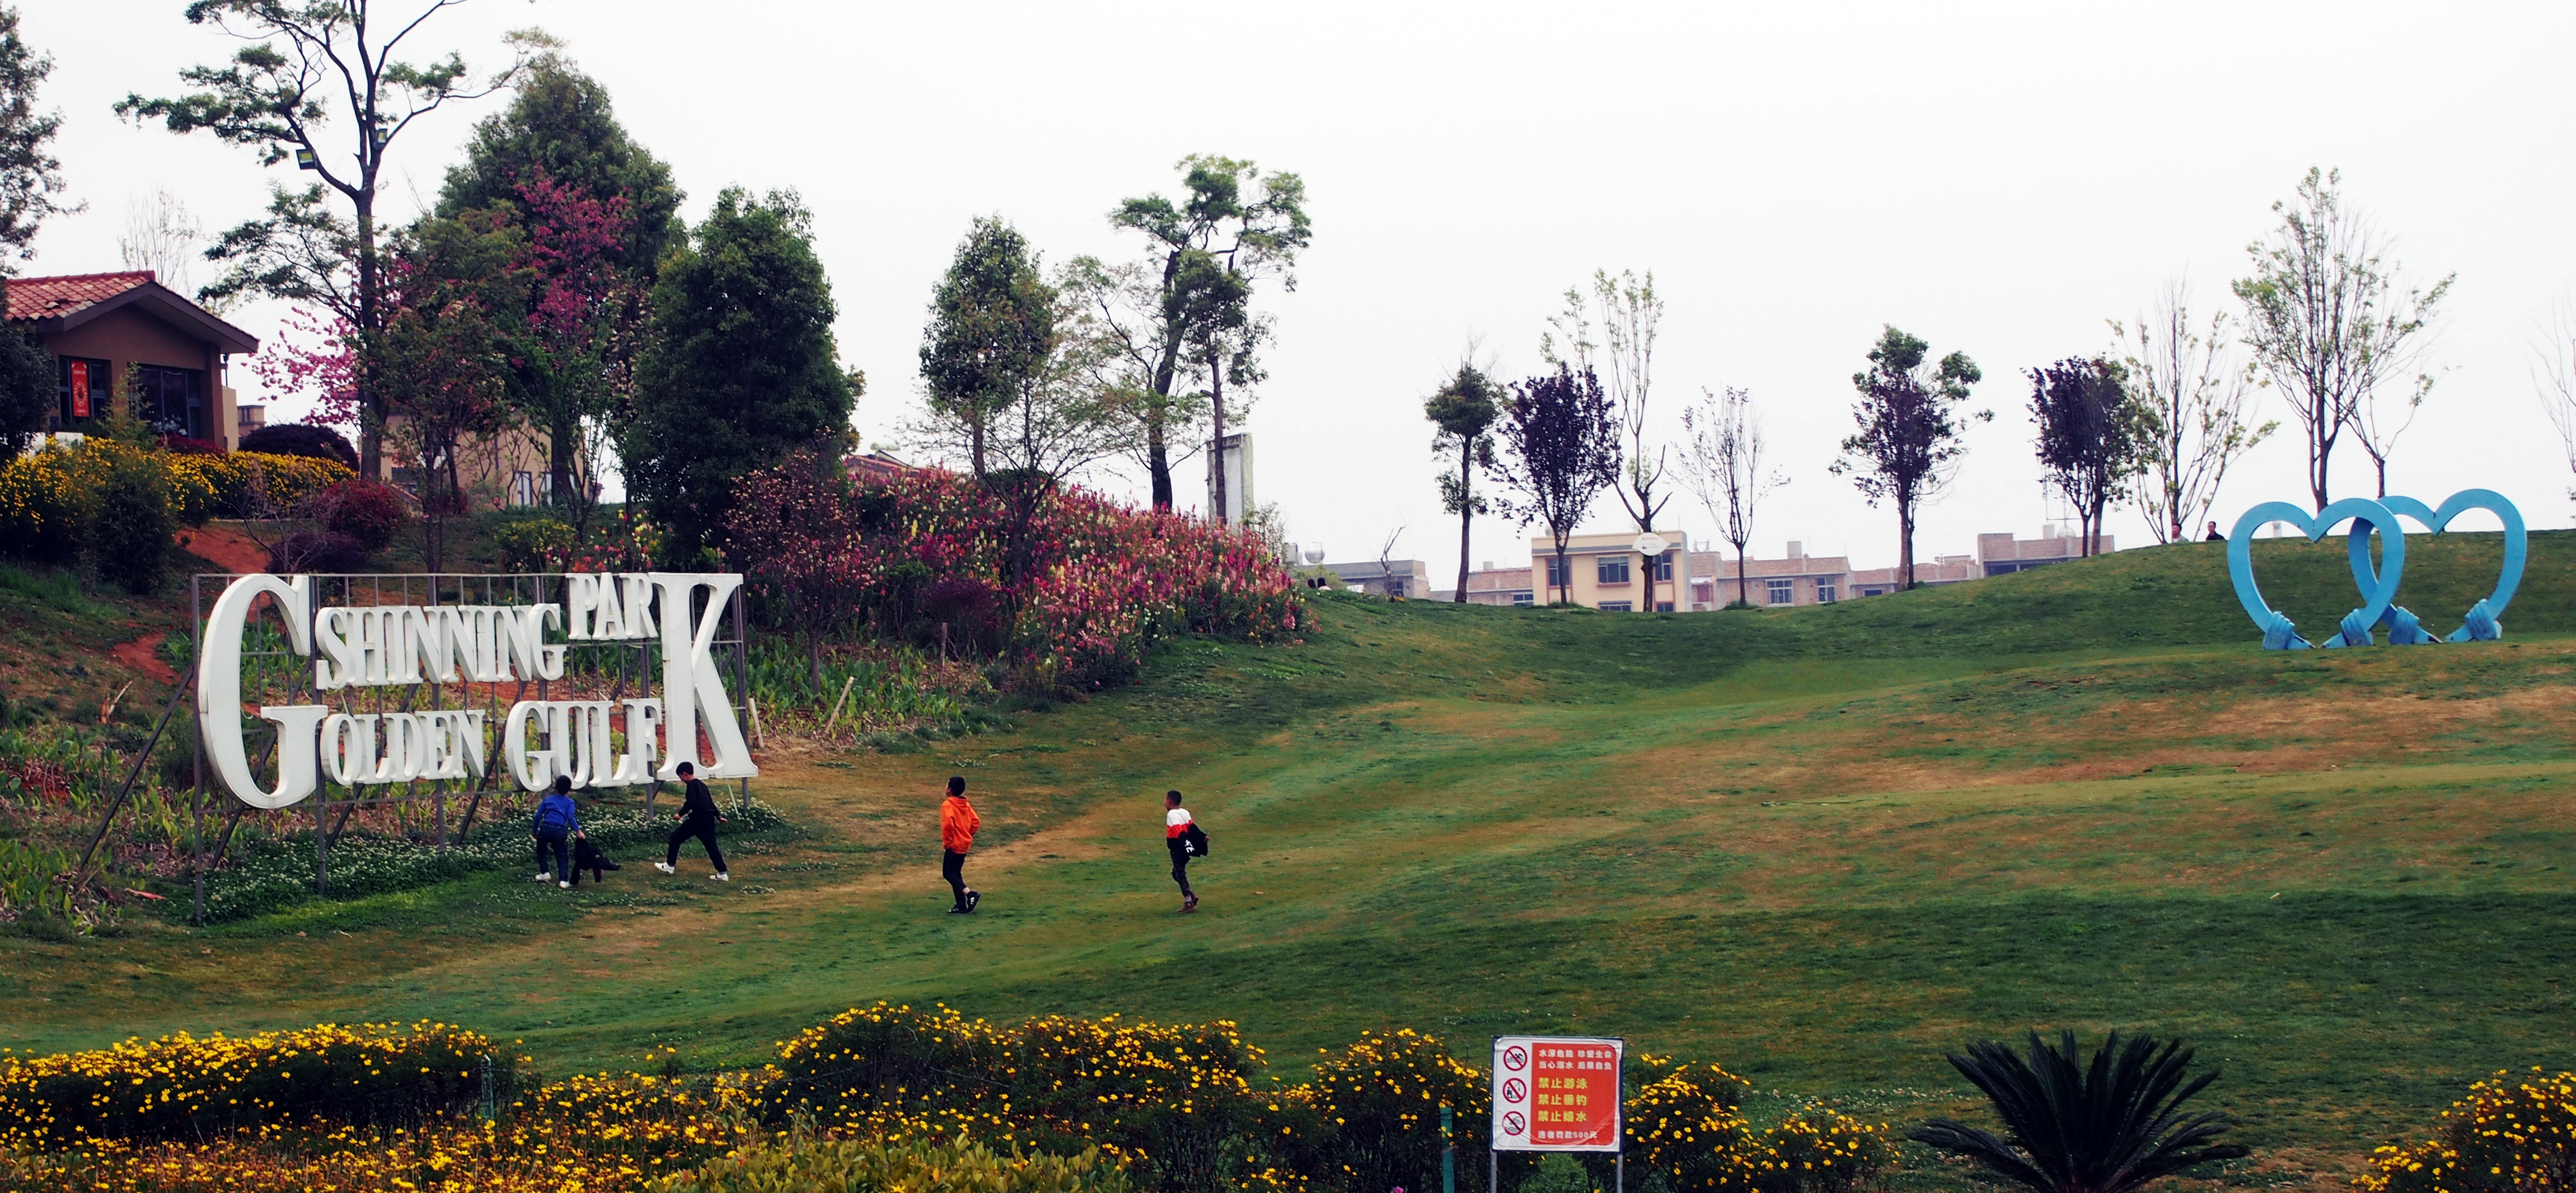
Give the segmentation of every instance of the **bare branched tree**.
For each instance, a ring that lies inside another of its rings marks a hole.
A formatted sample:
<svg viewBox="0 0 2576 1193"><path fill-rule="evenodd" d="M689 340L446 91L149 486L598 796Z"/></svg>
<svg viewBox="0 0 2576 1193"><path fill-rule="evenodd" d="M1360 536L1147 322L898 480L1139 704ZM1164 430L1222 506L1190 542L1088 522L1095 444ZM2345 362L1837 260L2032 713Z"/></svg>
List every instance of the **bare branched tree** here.
<svg viewBox="0 0 2576 1193"><path fill-rule="evenodd" d="M2250 373L2231 359L2231 320L2224 311L2212 314L2205 332L2196 330L2189 310L2187 282L2178 277L2168 283L2152 309L2140 315L2134 328L2114 320L2110 326L2123 354L2130 400L2136 409L2147 478L2136 488L2135 501L2159 542L2185 541L2213 505L2227 467L2238 457L2278 429L2278 421L2249 426Z"/></svg>
<svg viewBox="0 0 2576 1193"><path fill-rule="evenodd" d="M1597 269L1591 285L1591 309L1599 320L1602 342L1595 342L1582 291L1572 287L1565 292L1565 310L1549 320L1551 331L1542 335L1542 356L1550 363L1570 366L1575 372L1603 376L1618 413L1620 431L1627 440L1623 472L1612 489L1642 534L1655 529L1654 520L1671 497L1668 491L1659 499L1654 492L1666 477L1666 452L1660 444L1650 455L1647 446L1652 357L1663 305L1656 293L1651 270L1641 280L1630 270L1614 276ZM1654 569L1650 562L1642 579L1645 589L1641 611L1655 612Z"/></svg>
<svg viewBox="0 0 2576 1193"><path fill-rule="evenodd" d="M1753 537L1756 506L1765 495L1789 482L1776 468L1766 472L1763 467L1765 440L1761 419L1747 390L1730 387L1720 396L1704 389L1701 401L1682 410L1685 439L1682 466L1682 479L1709 511L1723 538L1735 548L1738 582L1737 603L1749 603L1746 549Z"/></svg>
<svg viewBox="0 0 2576 1193"><path fill-rule="evenodd" d="M127 270L151 270L160 284L185 294L189 288L190 261L200 255L199 244L206 238L202 225L187 211L183 202L167 188L157 188L149 195L130 199L125 229L118 242L121 259Z"/></svg>
<svg viewBox="0 0 2576 1193"><path fill-rule="evenodd" d="M2282 222L2265 239L2249 245L2254 275L2234 283L2233 290L2247 306L2246 344L2253 349L2257 368L2288 398L2307 438L2308 479L2316 509L2328 504L2330 455L2344 430L2353 429L2373 459L2383 496L2388 453L2433 384L2434 375L2419 368L2436 308L2457 275L2447 275L2427 289L2399 290L2394 264L2383 263L2390 239L2339 201L2339 173L2311 169L2291 200L2273 205ZM2375 409L2380 385L2414 373L2402 415L2382 415Z"/></svg>
<svg viewBox="0 0 2576 1193"><path fill-rule="evenodd" d="M2576 470L2576 309L2561 303L2546 326L2543 341L2535 346L2534 380L2539 399L2562 440L2571 470ZM2576 487L2569 490L2570 500L2576 500Z"/></svg>

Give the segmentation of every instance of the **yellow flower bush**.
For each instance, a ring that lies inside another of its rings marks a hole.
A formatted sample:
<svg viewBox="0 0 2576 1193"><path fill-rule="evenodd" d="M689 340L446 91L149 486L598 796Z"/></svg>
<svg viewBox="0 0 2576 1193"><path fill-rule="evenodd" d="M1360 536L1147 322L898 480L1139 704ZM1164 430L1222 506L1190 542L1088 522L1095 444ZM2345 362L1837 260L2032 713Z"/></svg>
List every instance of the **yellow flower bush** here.
<svg viewBox="0 0 2576 1193"><path fill-rule="evenodd" d="M356 473L336 460L252 452L234 452L221 455L171 455L166 459L172 482L173 508L185 522L196 526L214 517L249 518L281 515L332 484L355 477Z"/></svg>
<svg viewBox="0 0 2576 1193"><path fill-rule="evenodd" d="M2505 1070L2473 1085L2468 1095L2444 1112L2441 1135L2411 1147L2383 1146L2373 1153L2372 1169L2354 1182L2363 1193L2563 1193L2576 1184L2576 1073L2562 1071L2550 1076L2535 1066L2527 1077L2515 1081Z"/></svg>
<svg viewBox="0 0 2576 1193"><path fill-rule="evenodd" d="M99 513L99 495L111 477L128 468L149 468L167 488L169 513L183 524L200 525L212 518L276 516L354 472L337 462L307 457L238 452L219 455L179 455L105 435L95 435L72 447L52 447L0 464L0 553L57 563L73 560L90 536Z"/></svg>
<svg viewBox="0 0 2576 1193"><path fill-rule="evenodd" d="M481 1064L496 1051L488 1037L444 1024L423 1022L410 1025L331 1025L238 1037L174 1035L155 1040L131 1039L106 1049L38 1057L0 1056L0 1146L37 1150L57 1149L97 1140L150 1140L180 1137L206 1138L245 1128L270 1128L314 1120L355 1127L407 1123L472 1106L482 1091ZM506 1083L511 1069L501 1060L493 1079Z"/></svg>
<svg viewBox="0 0 2576 1193"><path fill-rule="evenodd" d="M771 1193L868 1188L931 1193L1109 1193L1225 1189L1243 1193L1381 1193L1388 1187L1427 1188L1439 1169L1441 1108L1454 1113L1461 1172L1485 1163L1488 1074L1457 1061L1437 1038L1406 1030L1367 1033L1347 1048L1318 1057L1311 1082L1284 1086L1261 1074L1265 1058L1230 1022L1188 1026L1047 1015L1008 1028L954 1012L883 1004L845 1012L780 1044L775 1064L692 1082L630 1074L579 1076L512 1093L512 1067L485 1036L442 1024L333 1026L241 1037L180 1035L53 1057L0 1056L0 1189L82 1189L118 1193L211 1189L256 1193L612 1193ZM1885 1130L1818 1108L1758 1131L1738 1111L1744 1082L1723 1070L1635 1056L1627 1115L1629 1157L1678 1193L1846 1193L1889 1163ZM480 1061L494 1056L493 1118L484 1119Z"/></svg>

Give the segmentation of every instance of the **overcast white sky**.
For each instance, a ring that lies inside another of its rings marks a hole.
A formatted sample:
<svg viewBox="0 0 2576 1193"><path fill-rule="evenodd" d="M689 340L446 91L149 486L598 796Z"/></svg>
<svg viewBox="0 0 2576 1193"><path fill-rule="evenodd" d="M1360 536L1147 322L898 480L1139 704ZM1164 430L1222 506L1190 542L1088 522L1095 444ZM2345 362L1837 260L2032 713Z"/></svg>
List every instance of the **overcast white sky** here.
<svg viewBox="0 0 2576 1193"><path fill-rule="evenodd" d="M802 191L838 298L843 359L870 375L860 432L881 441L915 402L918 335L929 290L973 215L1001 213L1053 259L1136 252L1103 218L1121 197L1174 188L1181 155L1216 151L1305 176L1316 233L1293 294L1263 294L1281 333L1255 410L1256 493L1334 559L1371 558L1390 530L1445 579L1456 564L1456 522L1439 510L1420 402L1478 335L1513 377L1536 371L1543 320L1593 268L1652 270L1668 304L1653 403L1667 427L1700 387L1747 386L1767 411L1776 458L1793 480L1762 509L1757 555L1793 538L1866 567L1894 563L1894 518L1824 471L1850 424L1851 375L1884 322L1971 354L1986 372L1964 475L1921 519L1921 555L1969 551L1978 531L2035 533L2043 514L2019 369L2108 347L2105 319L2134 316L2166 278L2187 270L2201 305L2233 304L2225 285L2310 164L2341 168L2348 198L2399 238L2396 256L2415 279L2459 273L2436 357L2450 369L2393 463L2391 489L2435 501L2469 484L2500 488L2539 526L2568 524L2569 465L2535 398L2530 361L2545 317L2576 283L2567 45L2576 44L2576 6L2557 4L1304 4L682 4L648 0L477 0L433 19L418 47L499 62L504 29L541 25L609 88L631 133L674 166L695 217L725 184ZM47 226L32 274L112 270L130 201L167 184L214 228L254 213L267 179L243 150L118 123L108 106L125 93L172 94L180 67L229 55L231 41L183 22L179 0L24 1L24 36L58 63L41 99L66 117L58 152L83 214ZM484 105L436 115L398 143L397 213L427 200ZM2304 499L2294 426L2230 474L2220 520L2261 499ZM1525 561L1524 534L1487 522L1476 532L1476 560ZM2367 460L2348 446L2336 461L2341 485L2366 492ZM1708 539L1714 523L1685 497L1666 520ZM2150 541L2134 511L2111 521L2123 546ZM266 336L282 311L253 305L239 319ZM1605 494L1596 527L1625 525Z"/></svg>

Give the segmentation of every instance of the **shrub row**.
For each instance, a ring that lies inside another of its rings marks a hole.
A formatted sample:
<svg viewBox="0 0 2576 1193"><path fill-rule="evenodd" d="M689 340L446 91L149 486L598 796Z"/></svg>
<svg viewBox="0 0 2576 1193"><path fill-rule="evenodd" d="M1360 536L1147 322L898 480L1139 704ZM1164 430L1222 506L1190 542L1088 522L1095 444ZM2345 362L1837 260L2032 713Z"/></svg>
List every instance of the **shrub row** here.
<svg viewBox="0 0 2576 1193"><path fill-rule="evenodd" d="M808 1137L792 1137L713 1160L695 1171L664 1178L650 1186L654 1193L848 1193L859 1190L916 1193L1128 1193L1130 1186L1123 1168L1094 1148L1065 1157L1011 1147L999 1152L973 1142L819 1140Z"/></svg>
<svg viewBox="0 0 2576 1193"><path fill-rule="evenodd" d="M2354 1183L2359 1193L2561 1193L2576 1186L2576 1072L2562 1071L2550 1076L2536 1066L2527 1078L2516 1080L2503 1070L2472 1086L2468 1096L2445 1111L2439 1135L2412 1146L2384 1146L2373 1153L2371 1170Z"/></svg>
<svg viewBox="0 0 2576 1193"><path fill-rule="evenodd" d="M404 890L464 876L532 864L532 841L514 811L508 824L483 820L463 843L441 850L437 845L384 836L350 835L334 841L328 854L329 898L347 899ZM229 920L272 912L319 898L314 888L314 848L310 831L273 838L245 848L207 880L207 920ZM581 819L587 838L606 851L661 844L671 826L669 802L658 820L640 809L586 810ZM726 835L777 828L787 823L774 807L754 799L745 809L727 811ZM487 795L484 809L502 815Z"/></svg>
<svg viewBox="0 0 2576 1193"><path fill-rule="evenodd" d="M495 1052L492 1040L465 1029L427 1022L410 1025L324 1026L241 1037L176 1035L152 1041L131 1040L103 1050L28 1058L0 1057L0 1146L42 1151L81 1145L93 1140L205 1139L265 1125L311 1120L356 1127L404 1126L468 1108L482 1095L482 1066Z"/></svg>

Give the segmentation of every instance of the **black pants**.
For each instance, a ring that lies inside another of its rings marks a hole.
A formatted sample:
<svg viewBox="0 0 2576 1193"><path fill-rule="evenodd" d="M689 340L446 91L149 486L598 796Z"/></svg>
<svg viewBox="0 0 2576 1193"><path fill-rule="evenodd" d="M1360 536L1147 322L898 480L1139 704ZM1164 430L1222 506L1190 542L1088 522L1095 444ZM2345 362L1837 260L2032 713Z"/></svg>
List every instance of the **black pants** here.
<svg viewBox="0 0 2576 1193"><path fill-rule="evenodd" d="M962 908L967 905L967 889L962 876L962 867L967 855L963 853L943 849L942 875L952 888L956 906Z"/></svg>
<svg viewBox="0 0 2576 1193"><path fill-rule="evenodd" d="M676 864L682 843L693 836L702 842L717 873L729 872L717 842L714 819L708 818L694 818L683 821L671 834L667 842L666 864Z"/></svg>
<svg viewBox="0 0 2576 1193"><path fill-rule="evenodd" d="M1185 898L1194 897L1194 893L1188 880L1187 871L1190 855L1180 850L1176 849L1171 851L1172 868L1171 876L1178 885Z"/></svg>
<svg viewBox="0 0 2576 1193"><path fill-rule="evenodd" d="M553 874L557 881L571 881L572 875L569 859L568 835L560 831L549 833L541 832L535 835L535 856L541 872Z"/></svg>

